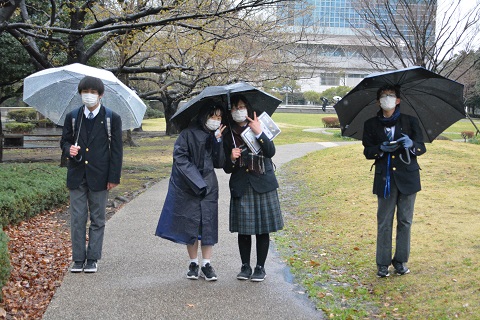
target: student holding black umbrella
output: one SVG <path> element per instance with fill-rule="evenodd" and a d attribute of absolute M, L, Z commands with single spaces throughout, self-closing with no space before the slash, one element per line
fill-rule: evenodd
<path fill-rule="evenodd" d="M 392 263 L 396 275 L 403 275 L 411 272 L 404 263 L 408 262 L 410 250 L 410 237 L 416 193 L 421 190 L 419 167 L 416 158 L 426 152 L 421 129 L 417 118 L 400 112 L 400 90 L 398 86 L 386 85 L 377 90 L 377 102 L 380 107 L 376 117 L 371 118 L 364 123 L 363 140 L 365 158 L 375 160 L 375 170 L 373 192 L 378 198 L 377 223 L 377 246 L 376 253 L 377 277 L 389 277 L 389 267 Z M 395 253 L 392 259 L 392 235 L 395 210 L 397 214 L 397 220 Z"/>
<path fill-rule="evenodd" d="M 261 282 L 266 278 L 265 264 L 269 247 L 269 234 L 283 228 L 283 218 L 281 213 L 279 200 L 277 192 L 278 184 L 271 159 L 275 153 L 275 145 L 262 130 L 259 120 L 245 96 L 236 93 L 230 97 L 231 111 L 228 115 L 230 123 L 230 133 L 225 135 L 224 148 L 226 159 L 224 167 L 225 172 L 231 174 L 229 182 L 231 197 L 229 223 L 230 232 L 238 232 L 238 245 L 242 264 L 240 272 L 236 278 L 240 280 L 250 280 L 256 282 Z M 247 128 L 251 129 L 261 147 L 259 155 L 249 149 L 242 139 L 241 134 Z M 250 263 L 250 257 L 252 242 L 252 235 L 255 235 L 256 241 L 257 261 L 253 271 Z"/>

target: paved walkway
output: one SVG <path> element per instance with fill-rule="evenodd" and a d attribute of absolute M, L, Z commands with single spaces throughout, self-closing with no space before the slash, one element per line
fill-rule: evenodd
<path fill-rule="evenodd" d="M 219 243 L 215 246 L 212 261 L 219 279 L 215 282 L 206 282 L 201 277 L 198 281 L 185 279 L 189 262 L 186 247 L 154 236 L 155 230 L 168 187 L 168 178 L 160 181 L 119 210 L 107 223 L 104 242 L 103 259 L 99 261 L 98 272 L 94 274 L 67 274 L 54 296 L 43 318 L 56 320 L 79 319 L 189 319 L 323 319 L 323 315 L 306 297 L 301 288 L 291 282 L 291 273 L 272 248 L 266 263 L 267 277 L 264 282 L 256 283 L 235 279 L 241 264 L 237 246 L 237 236 L 228 231 L 228 215 L 229 201 L 228 176 L 221 170 L 217 170 L 220 187 L 219 212 Z M 274 161 L 278 168 L 284 163 L 310 152 L 337 145 L 333 143 L 304 143 L 278 147 Z M 255 250 L 252 250 L 252 263 L 255 261 Z"/>

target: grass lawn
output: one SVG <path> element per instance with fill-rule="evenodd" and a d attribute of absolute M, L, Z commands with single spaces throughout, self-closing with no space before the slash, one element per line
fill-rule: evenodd
<path fill-rule="evenodd" d="M 480 150 L 480 146 L 461 142 L 445 141 L 435 141 L 427 146 L 427 153 L 419 158 L 423 190 L 418 193 L 412 230 L 412 249 L 409 264 L 412 273 L 403 277 L 377 278 L 375 260 L 376 228 L 376 197 L 372 193 L 373 173 L 369 170 L 372 162 L 364 158 L 362 144 L 357 144 L 333 148 L 313 153 L 282 166 L 278 173 L 281 186 L 279 190 L 286 222 L 286 229 L 274 235 L 275 243 L 285 261 L 298 281 L 306 288 L 308 296 L 316 301 L 317 307 L 325 311 L 328 317 L 343 319 L 386 318 L 391 319 L 479 319 L 480 309 L 479 301 L 480 288 L 477 280 L 480 276 L 480 246 L 478 240 L 480 229 L 476 201 L 480 184 L 480 164 L 477 159 Z M 461 139 L 460 132 L 464 130 L 475 131 L 471 123 L 463 120 L 448 128 L 451 138 Z M 308 121 L 287 127 L 308 127 L 318 120 L 308 114 Z M 276 122 L 289 121 L 279 113 Z M 323 135 L 317 141 L 331 138 Z M 310 138 L 297 139 L 304 141 Z"/>

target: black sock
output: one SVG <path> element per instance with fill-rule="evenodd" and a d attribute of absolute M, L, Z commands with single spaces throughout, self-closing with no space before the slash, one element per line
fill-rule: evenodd
<path fill-rule="evenodd" d="M 256 236 L 256 240 L 257 260 L 257 265 L 263 267 L 264 267 L 266 259 L 268 254 L 269 244 L 269 235 L 268 233 L 266 234 L 257 234 Z"/>
<path fill-rule="evenodd" d="M 241 258 L 242 264 L 246 264 L 250 265 L 251 244 L 252 244 L 251 236 L 250 235 L 246 235 L 238 234 L 238 244 Z"/>

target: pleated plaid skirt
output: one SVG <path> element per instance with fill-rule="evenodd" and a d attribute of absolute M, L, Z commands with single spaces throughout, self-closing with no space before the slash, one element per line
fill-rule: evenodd
<path fill-rule="evenodd" d="M 249 235 L 262 234 L 274 232 L 282 229 L 284 225 L 277 190 L 264 193 L 258 193 L 249 185 L 242 197 L 231 197 L 230 205 L 229 228 L 230 232 L 237 232 L 241 234 Z"/>

